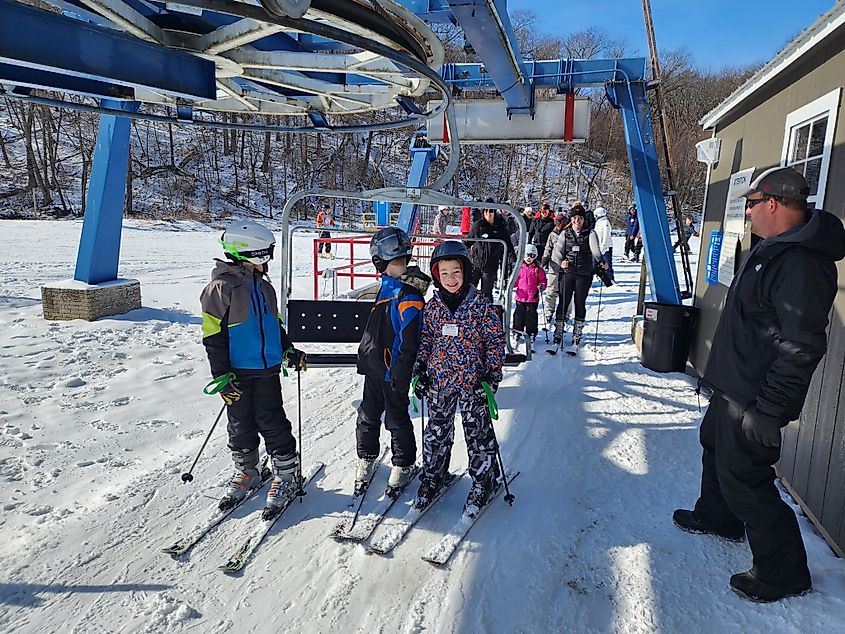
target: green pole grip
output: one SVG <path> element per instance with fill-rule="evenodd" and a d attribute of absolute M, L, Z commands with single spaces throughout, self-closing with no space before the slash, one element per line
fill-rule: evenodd
<path fill-rule="evenodd" d="M 486 381 L 482 381 L 481 385 L 485 392 L 487 399 L 488 410 L 490 414 L 492 420 L 498 420 L 498 407 L 494 395 L 493 391 L 489 384 Z"/>
<path fill-rule="evenodd" d="M 415 374 L 412 380 L 410 387 L 411 399 L 413 411 L 414 413 L 418 413 L 417 399 L 415 395 L 415 389 L 418 382 L 420 378 L 419 374 Z"/>
<path fill-rule="evenodd" d="M 232 372 L 227 373 L 215 378 L 206 385 L 203 389 L 203 393 L 207 395 L 213 395 L 218 393 L 230 383 L 236 379 L 236 375 Z"/>

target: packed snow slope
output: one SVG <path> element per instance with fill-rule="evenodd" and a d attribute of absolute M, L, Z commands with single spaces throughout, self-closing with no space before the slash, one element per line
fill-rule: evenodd
<path fill-rule="evenodd" d="M 670 521 L 673 508 L 691 506 L 697 497 L 700 463 L 697 429 L 701 416 L 691 377 L 645 371 L 629 338 L 639 266 L 617 260 L 618 285 L 603 292 L 597 331 L 598 287 L 589 296 L 587 347 L 578 358 L 545 355 L 542 342 L 533 361 L 507 370 L 498 395 L 501 417 L 496 425 L 506 465 L 522 472 L 512 487 L 517 500 L 511 509 L 500 499 L 479 522 L 446 568 L 437 570 L 419 557 L 458 516 L 470 484 L 461 481 L 388 558 L 367 554 L 360 544 L 339 544 L 327 538 L 352 488 L 355 412 L 363 383 L 352 369 L 309 369 L 302 377 L 303 450 L 306 467 L 319 459 L 328 465 L 303 502 L 290 508 L 241 574 L 228 577 L 216 569 L 232 551 L 261 501 L 239 510 L 185 558 L 174 560 L 159 551 L 217 501 L 231 469 L 223 424 L 217 428 L 190 485 L 180 482 L 222 402 L 200 391 L 210 376 L 201 341 L 198 297 L 217 253 L 217 232 L 201 226 L 125 223 L 119 274 L 141 280 L 144 309 L 95 322 L 47 322 L 41 317 L 40 285 L 72 277 L 81 223 L 4 221 L 0 278 L 0 477 L 3 483 L 0 523 L 0 629 L 5 632 L 468 632 L 845 632 L 845 563 L 835 558 L 805 518 L 800 519 L 814 579 L 814 593 L 772 605 L 753 605 L 729 591 L 728 576 L 751 566 L 748 546 L 680 532 Z M 302 297 L 310 287 L 310 236 L 297 234 L 296 274 Z M 296 378 L 282 381 L 289 415 L 296 422 Z M 466 464 L 465 447 L 458 431 L 452 468 Z"/>

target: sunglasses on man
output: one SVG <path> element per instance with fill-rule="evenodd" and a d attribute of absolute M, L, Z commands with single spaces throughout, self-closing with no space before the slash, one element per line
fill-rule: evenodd
<path fill-rule="evenodd" d="M 771 197 L 766 196 L 758 199 L 746 199 L 745 204 L 745 209 L 747 210 L 752 208 L 759 203 L 769 200 Z"/>

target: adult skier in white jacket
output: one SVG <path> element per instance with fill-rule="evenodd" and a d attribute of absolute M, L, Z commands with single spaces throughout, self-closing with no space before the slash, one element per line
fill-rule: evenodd
<path fill-rule="evenodd" d="M 602 207 L 597 207 L 594 211 L 596 222 L 594 229 L 598 239 L 599 244 L 599 248 L 607 265 L 607 273 L 612 281 L 614 276 L 612 261 L 612 250 L 613 246 L 612 239 L 612 230 L 610 222 L 607 216 L 607 210 Z"/>

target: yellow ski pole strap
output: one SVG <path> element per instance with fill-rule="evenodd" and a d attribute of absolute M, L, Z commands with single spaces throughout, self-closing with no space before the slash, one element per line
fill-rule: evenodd
<path fill-rule="evenodd" d="M 236 379 L 236 375 L 232 371 L 215 378 L 206 385 L 203 389 L 203 393 L 207 395 L 213 395 L 218 393 L 229 384 Z"/>
<path fill-rule="evenodd" d="M 498 420 L 498 407 L 494 395 L 493 391 L 489 384 L 485 381 L 482 381 L 481 385 L 486 395 L 487 399 L 488 410 L 490 414 L 492 420 Z"/>
<path fill-rule="evenodd" d="M 419 412 L 417 404 L 417 399 L 415 393 L 415 389 L 420 377 L 419 373 L 413 376 L 410 386 L 411 401 L 413 410 L 415 414 Z"/>

